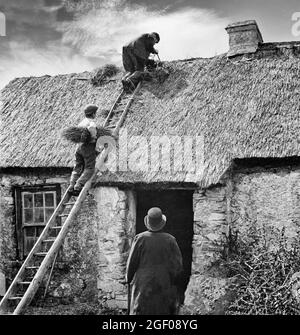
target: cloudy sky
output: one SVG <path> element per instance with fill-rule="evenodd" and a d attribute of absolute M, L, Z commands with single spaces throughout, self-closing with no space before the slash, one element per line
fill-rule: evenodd
<path fill-rule="evenodd" d="M 300 0 L 153 0 L 52 0 L 0 0 L 0 36 L 3 27 L 3 13 L 6 19 L 6 35 L 0 37 L 0 89 L 15 77 L 76 72 L 90 70 L 107 63 L 121 64 L 121 46 L 140 33 L 155 31 L 161 34 L 161 41 L 157 46 L 162 60 L 182 59 L 192 57 L 210 57 L 228 50 L 228 37 L 224 29 L 228 23 L 248 19 L 255 19 L 258 23 L 265 41 L 283 41 L 300 40 L 300 33 L 295 35 L 293 16 L 300 19 Z"/>

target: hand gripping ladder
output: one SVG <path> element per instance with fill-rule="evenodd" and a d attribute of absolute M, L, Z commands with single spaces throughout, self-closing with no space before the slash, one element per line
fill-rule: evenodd
<path fill-rule="evenodd" d="M 109 148 L 104 148 L 97 160 L 95 172 L 91 178 L 87 181 L 76 200 L 73 202 L 68 188 L 32 249 L 25 260 L 0 303 L 0 313 L 18 315 L 30 304 L 50 267 L 53 266 L 59 250 L 70 227 L 89 191 L 97 174 L 100 173 L 100 169 L 103 165 L 108 155 Z M 103 127 L 111 128 L 115 137 L 118 136 L 119 130 L 125 119 L 128 111 L 133 100 L 140 88 L 141 84 L 140 82 L 132 94 L 127 94 L 124 90 L 120 93 L 112 107 L 104 123 Z M 11 308 L 8 307 L 14 302 L 13 313 L 7 311 Z M 60 225 L 57 224 L 57 217 L 65 221 Z"/>

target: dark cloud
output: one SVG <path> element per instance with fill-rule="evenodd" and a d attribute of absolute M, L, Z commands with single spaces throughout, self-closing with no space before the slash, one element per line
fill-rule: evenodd
<path fill-rule="evenodd" d="M 16 77 L 32 75 L 37 75 L 63 73 L 87 70 L 94 66 L 95 62 L 81 55 L 78 49 L 64 45 L 63 40 L 63 32 L 58 29 L 59 25 L 72 21 L 74 17 L 74 13 L 66 9 L 61 0 L 1 0 L 1 11 L 5 14 L 7 23 L 6 28 L 6 38 L 0 38 L 0 89 L 10 80 Z"/>
<path fill-rule="evenodd" d="M 56 20 L 59 22 L 67 21 L 71 21 L 74 20 L 74 14 L 76 13 L 67 10 L 66 7 L 62 7 L 58 9 L 56 13 Z"/>
<path fill-rule="evenodd" d="M 44 0 L 44 5 L 50 7 L 54 6 L 58 6 L 62 5 L 62 0 Z"/>

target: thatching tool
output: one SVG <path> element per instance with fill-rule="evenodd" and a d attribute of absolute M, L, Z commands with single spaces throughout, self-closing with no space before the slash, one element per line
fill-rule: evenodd
<path fill-rule="evenodd" d="M 158 59 L 158 61 L 157 66 L 161 68 L 163 68 L 163 63 L 160 58 L 158 54 L 156 54 L 156 55 Z"/>

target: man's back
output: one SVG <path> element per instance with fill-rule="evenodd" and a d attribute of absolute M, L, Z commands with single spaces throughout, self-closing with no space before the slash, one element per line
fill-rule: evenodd
<path fill-rule="evenodd" d="M 93 119 L 87 118 L 86 116 L 78 125 L 78 127 L 87 128 L 89 131 L 91 135 L 92 140 L 91 141 L 91 142 L 95 142 L 96 141 L 97 133 L 96 125 Z"/>

